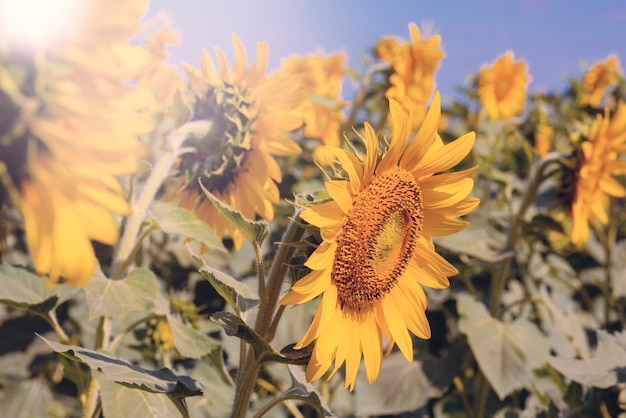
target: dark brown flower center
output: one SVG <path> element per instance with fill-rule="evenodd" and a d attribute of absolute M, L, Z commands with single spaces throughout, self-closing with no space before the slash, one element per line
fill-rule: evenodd
<path fill-rule="evenodd" d="M 206 137 L 193 139 L 188 145 L 195 147 L 195 152 L 184 154 L 179 165 L 180 170 L 187 172 L 191 183 L 185 187 L 197 187 L 197 178 L 202 176 L 204 185 L 210 190 L 222 192 L 232 181 L 233 175 L 244 168 L 246 154 L 252 148 L 251 139 L 251 125 L 254 120 L 252 105 L 250 101 L 246 99 L 246 95 L 233 85 L 225 84 L 222 86 L 211 87 L 204 98 L 198 98 L 195 104 L 192 120 L 209 120 L 213 123 L 210 131 Z"/>
<path fill-rule="evenodd" d="M 420 188 L 411 174 L 403 169 L 395 168 L 375 177 L 371 183 L 355 198 L 352 208 L 347 215 L 347 220 L 337 238 L 337 247 L 332 272 L 332 278 L 338 290 L 338 296 L 341 306 L 357 310 L 381 299 L 393 288 L 412 256 L 423 224 L 423 208 Z"/>

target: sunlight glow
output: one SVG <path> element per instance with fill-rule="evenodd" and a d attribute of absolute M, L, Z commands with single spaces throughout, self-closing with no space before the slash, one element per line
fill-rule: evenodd
<path fill-rule="evenodd" d="M 16 43 L 23 47 L 29 45 L 39 47 L 52 44 L 63 37 L 63 33 L 68 31 L 77 21 L 81 2 L 77 0 L 0 0 L 0 37 L 2 41 Z"/>

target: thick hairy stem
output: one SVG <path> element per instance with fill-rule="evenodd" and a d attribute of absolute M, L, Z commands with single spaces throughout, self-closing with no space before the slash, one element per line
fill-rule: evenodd
<path fill-rule="evenodd" d="M 289 261 L 293 255 L 295 248 L 293 244 L 301 239 L 304 231 L 299 224 L 297 213 L 295 219 L 290 222 L 283 236 L 270 270 L 265 287 L 259 286 L 259 290 L 265 290 L 260 296 L 260 303 L 254 330 L 268 342 L 271 341 L 270 328 Z M 236 383 L 236 393 L 233 406 L 232 418 L 241 418 L 245 416 L 263 358 L 262 352 L 258 358 L 252 348 L 242 341 L 242 348 L 241 352 L 246 358 L 240 362 L 241 365 Z M 261 272 L 263 268 L 261 261 L 257 259 L 259 271 Z M 259 273 L 259 280 L 264 280 L 264 274 Z"/>
<path fill-rule="evenodd" d="M 194 135 L 198 135 L 209 130 L 211 123 L 206 121 L 189 122 L 170 134 L 169 141 L 167 149 L 156 163 L 145 185 L 141 194 L 134 204 L 132 215 L 127 220 L 117 253 L 114 262 L 114 270 L 113 277 L 118 278 L 122 276 L 121 266 L 128 266 L 127 260 L 132 255 L 142 224 L 159 188 L 167 177 L 176 159 L 181 153 L 182 146 L 187 138 Z"/>

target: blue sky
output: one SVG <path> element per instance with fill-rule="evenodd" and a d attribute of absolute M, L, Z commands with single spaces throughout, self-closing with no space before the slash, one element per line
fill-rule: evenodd
<path fill-rule="evenodd" d="M 581 76 L 584 66 L 605 58 L 610 53 L 616 53 L 625 67 L 626 61 L 626 0 L 583 1 L 549 0 L 476 0 L 430 1 L 319 0 L 313 1 L 281 0 L 151 0 L 150 16 L 161 9 L 171 17 L 173 27 L 182 31 L 181 44 L 170 49 L 171 61 L 176 64 L 187 62 L 198 67 L 202 49 L 207 48 L 211 52 L 217 45 L 232 59 L 231 33 L 235 32 L 243 42 L 251 59 L 257 42 L 267 39 L 270 49 L 270 70 L 278 68 L 282 59 L 294 53 L 305 54 L 321 48 L 327 52 L 343 51 L 347 53 L 349 65 L 358 70 L 362 69 L 360 56 L 383 35 L 396 35 L 408 39 L 408 23 L 414 21 L 421 29 L 428 22 L 440 36 L 446 55 L 437 74 L 437 85 L 444 96 L 454 96 L 456 86 L 463 85 L 467 77 L 509 49 L 528 62 L 533 80 L 529 86 L 529 91 L 563 89 L 566 76 Z"/>

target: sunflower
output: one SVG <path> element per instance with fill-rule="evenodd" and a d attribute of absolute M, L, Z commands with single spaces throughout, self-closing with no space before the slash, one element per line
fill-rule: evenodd
<path fill-rule="evenodd" d="M 207 136 L 189 143 L 196 151 L 181 156 L 175 169 L 174 182 L 165 196 L 165 200 L 177 200 L 179 206 L 192 211 L 202 220 L 215 229 L 221 239 L 227 230 L 233 241 L 235 249 L 241 248 L 244 239 L 242 233 L 233 226 L 204 195 L 198 183 L 199 176 L 205 187 L 212 193 L 248 218 L 253 219 L 258 215 L 268 220 L 274 217 L 273 204 L 279 201 L 279 193 L 276 183 L 281 181 L 282 173 L 273 156 L 292 156 L 300 153 L 300 147 L 284 133 L 297 129 L 302 123 L 300 107 L 307 95 L 300 76 L 295 76 L 279 70 L 267 78 L 265 74 L 268 58 L 268 47 L 266 42 L 257 44 L 257 60 L 248 68 L 246 50 L 234 33 L 235 60 L 230 71 L 222 50 L 215 48 L 219 66 L 217 70 L 207 50 L 203 51 L 201 71 L 189 65 L 184 65 L 194 97 L 193 120 L 209 120 L 214 123 Z"/>
<path fill-rule="evenodd" d="M 531 78 L 528 74 L 527 66 L 525 62 L 521 60 L 515 61 L 513 52 L 507 51 L 505 54 L 497 58 L 491 66 L 483 66 L 480 71 L 478 76 L 477 85 L 480 101 L 490 118 L 494 120 L 508 120 L 520 113 L 523 109 L 526 98 L 526 90 Z"/>
<path fill-rule="evenodd" d="M 345 105 L 340 96 L 342 79 L 344 74 L 343 67 L 346 58 L 344 54 L 335 54 L 324 58 L 322 52 L 303 56 L 292 56 L 283 61 L 283 69 L 290 74 L 301 74 L 304 78 L 305 88 L 309 96 L 305 102 L 302 109 L 304 121 L 304 135 L 309 138 L 319 138 L 325 145 L 340 146 L 339 130 L 343 117 L 341 110 Z"/>
<path fill-rule="evenodd" d="M 607 212 L 609 205 L 609 196 L 622 197 L 626 196 L 626 189 L 612 176 L 626 174 L 626 161 L 619 159 L 619 155 L 626 152 L 626 105 L 620 100 L 611 119 L 607 106 L 603 116 L 599 114 L 589 130 L 588 139 L 581 142 L 581 151 L 577 170 L 575 176 L 573 195 L 571 206 L 572 229 L 571 238 L 573 244 L 580 246 L 588 240 L 590 232 L 589 225 L 597 219 L 605 225 L 608 221 Z"/>
<path fill-rule="evenodd" d="M 412 21 L 409 25 L 410 35 L 410 41 L 401 43 L 391 37 L 385 37 L 378 42 L 375 48 L 375 52 L 379 58 L 391 64 L 391 73 L 389 77 L 389 88 L 385 91 L 385 96 L 398 102 L 406 112 L 412 109 L 411 127 L 415 129 L 421 124 L 426 113 L 426 106 L 432 95 L 435 88 L 434 77 L 440 62 L 445 55 L 440 46 L 441 38 L 437 35 L 420 37 L 419 28 Z"/>
<path fill-rule="evenodd" d="M 622 73 L 619 58 L 614 55 L 609 55 L 605 60 L 594 64 L 585 75 L 583 85 L 585 92 L 582 98 L 582 103 L 593 107 L 598 107 L 607 88 L 611 85 L 617 83 Z"/>
<path fill-rule="evenodd" d="M 360 362 L 363 356 L 368 380 L 373 383 L 379 372 L 383 356 L 383 334 L 388 341 L 387 355 L 396 343 L 408 362 L 413 360 L 412 342 L 409 331 L 421 338 L 430 338 L 430 329 L 425 314 L 427 300 L 421 285 L 441 289 L 449 286 L 448 277 L 458 273 L 456 269 L 435 251 L 432 237 L 449 235 L 465 228 L 468 223 L 457 218 L 468 213 L 478 205 L 479 199 L 467 197 L 473 188 L 473 181 L 469 176 L 475 168 L 437 175 L 457 165 L 470 152 L 476 136 L 471 132 L 445 146 L 436 132 L 440 118 L 440 98 L 437 92 L 422 126 L 411 142 L 407 144 L 412 119 L 397 102 L 390 100 L 392 135 L 386 152 L 379 152 L 380 143 L 372 127 L 366 123 L 364 140 L 366 148 L 363 162 L 351 153 L 335 147 L 327 147 L 328 154 L 333 156 L 347 175 L 347 180 L 329 180 L 325 186 L 332 200 L 306 208 L 301 215 L 304 220 L 319 228 L 323 240 L 304 264 L 312 271 L 294 284 L 288 294 L 282 298 L 281 305 L 300 304 L 322 295 L 319 307 L 310 327 L 295 348 L 301 348 L 316 340 L 306 371 L 308 381 L 316 380 L 326 373 L 334 362 L 333 374 L 345 363 L 345 386 L 353 389 Z"/>
<path fill-rule="evenodd" d="M 128 81 L 137 79 L 156 64 L 154 54 L 144 48 L 128 44 L 127 40 L 145 29 L 140 21 L 147 7 L 147 1 L 105 0 L 90 0 L 81 5 L 80 18 L 51 43 L 26 47 L 11 37 L 0 52 L 0 170 L 4 172 L 0 186 L 22 215 L 27 240 L 37 273 L 48 276 L 48 284 L 55 284 L 62 277 L 70 284 L 85 285 L 93 273 L 96 260 L 91 240 L 113 245 L 118 239 L 118 226 L 113 214 L 127 215 L 131 210 L 116 176 L 132 173 L 138 168 L 138 158 L 144 152 L 137 135 L 148 133 L 152 126 L 150 114 L 146 110 L 152 106 L 153 100 L 149 91 L 131 86 Z"/>
<path fill-rule="evenodd" d="M 534 136 L 534 147 L 536 152 L 539 157 L 545 157 L 549 153 L 552 148 L 552 142 L 554 135 L 554 129 L 550 125 L 544 124 L 538 124 L 535 129 Z"/>

